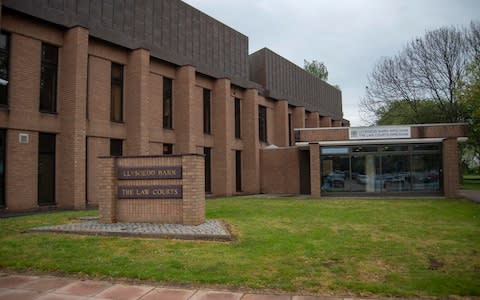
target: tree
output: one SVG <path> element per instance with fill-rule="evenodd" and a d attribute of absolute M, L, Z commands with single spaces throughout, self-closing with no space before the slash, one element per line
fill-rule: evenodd
<path fill-rule="evenodd" d="M 327 81 L 328 79 L 328 72 L 327 68 L 323 62 L 319 62 L 315 60 L 313 60 L 310 62 L 306 60 L 304 60 L 304 69 L 311 74 L 323 80 Z"/>
<path fill-rule="evenodd" d="M 458 92 L 461 104 L 464 107 L 467 117 L 465 121 L 470 124 L 469 137 L 465 152 L 471 154 L 463 157 L 465 158 L 478 163 L 480 160 L 480 54 L 479 52 L 475 60 L 467 67 L 467 76 L 465 82 L 461 83 L 459 92 Z"/>
<path fill-rule="evenodd" d="M 379 109 L 376 113 L 377 125 L 399 125 L 403 124 L 428 123 L 439 123 L 446 122 L 444 116 L 433 100 L 427 100 L 419 101 L 416 108 L 416 111 L 413 111 L 412 108 L 408 102 L 403 100 L 399 100 L 387 104 Z"/>
<path fill-rule="evenodd" d="M 464 29 L 453 27 L 445 27 L 428 32 L 422 37 L 417 38 L 406 45 L 400 53 L 393 57 L 385 58 L 379 62 L 369 76 L 366 91 L 366 95 L 362 100 L 363 117 L 375 121 L 379 111 L 388 109 L 394 102 L 399 101 L 408 106 L 414 118 L 411 123 L 422 123 L 421 116 L 421 107 L 424 100 L 433 101 L 438 110 L 442 112 L 444 121 L 451 122 L 461 122 L 466 118 L 464 109 L 459 101 L 458 93 L 459 85 L 467 77 L 467 67 L 479 49 L 479 23 L 472 22 L 470 28 Z"/>

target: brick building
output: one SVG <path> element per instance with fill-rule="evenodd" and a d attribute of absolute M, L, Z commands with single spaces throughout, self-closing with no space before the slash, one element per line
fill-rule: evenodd
<path fill-rule="evenodd" d="M 205 191 L 214 195 L 226 195 L 264 193 L 301 193 L 314 195 L 350 193 L 421 192 L 456 195 L 458 169 L 456 156 L 457 138 L 465 135 L 465 125 L 451 125 L 409 127 L 410 137 L 401 139 L 350 140 L 347 120 L 343 120 L 341 92 L 266 48 L 249 55 L 247 37 L 179 0 L 134 1 L 77 0 L 33 1 L 0 0 L 0 211 L 36 210 L 43 207 L 80 208 L 99 205 L 100 191 L 101 156 L 127 156 L 177 154 L 205 154 Z"/>
<path fill-rule="evenodd" d="M 215 195 L 261 192 L 260 152 L 268 145 L 286 147 L 294 143 L 294 128 L 341 126 L 349 123 L 343 119 L 340 91 L 305 72 L 297 66 L 265 48 L 248 56 L 248 38 L 181 1 L 173 0 L 141 1 L 88 1 L 78 0 L 32 1 L 1 0 L 0 41 L 0 206 L 9 211 L 33 210 L 41 207 L 80 208 L 99 205 L 98 157 L 107 155 L 149 155 L 187 153 L 205 154 L 206 191 Z"/>

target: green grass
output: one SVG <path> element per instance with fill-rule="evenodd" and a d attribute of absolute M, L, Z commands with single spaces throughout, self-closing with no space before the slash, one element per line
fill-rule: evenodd
<path fill-rule="evenodd" d="M 463 178 L 463 182 L 461 186 L 462 189 L 473 190 L 480 190 L 480 175 L 464 175 Z"/>
<path fill-rule="evenodd" d="M 19 270 L 52 271 L 159 281 L 169 284 L 187 284 L 275 290 L 291 293 L 324 294 L 374 294 L 396 296 L 415 296 L 480 295 L 480 205 L 460 200 L 427 199 L 413 200 L 313 200 L 293 198 L 272 198 L 238 197 L 207 201 L 207 217 L 224 220 L 232 225 L 238 236 L 236 241 L 231 243 L 101 237 L 39 233 L 24 233 L 27 229 L 36 226 L 67 223 L 72 216 L 92 215 L 97 212 L 63 212 L 5 219 L 0 220 L 0 267 Z"/>

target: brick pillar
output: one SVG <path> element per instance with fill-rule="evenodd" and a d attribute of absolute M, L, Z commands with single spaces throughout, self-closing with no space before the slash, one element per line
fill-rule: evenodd
<path fill-rule="evenodd" d="M 182 224 L 189 225 L 198 225 L 205 222 L 205 192 L 204 169 L 204 157 L 199 155 L 186 155 L 182 157 L 182 173 L 184 185 L 183 191 L 182 220 Z"/>
<path fill-rule="evenodd" d="M 316 198 L 321 198 L 321 186 L 320 153 L 320 146 L 316 143 L 309 144 L 310 156 L 310 179 L 311 193 L 311 197 Z"/>
<path fill-rule="evenodd" d="M 62 75 L 59 79 L 60 90 L 59 95 L 59 113 L 61 121 L 61 133 L 57 136 L 58 150 L 59 150 L 57 164 L 57 187 L 58 195 L 56 196 L 57 204 L 60 207 L 81 209 L 86 207 L 86 193 L 85 188 L 86 170 L 85 166 L 86 152 L 86 98 L 87 76 L 88 54 L 88 38 L 89 34 L 87 29 L 80 27 L 74 27 L 65 32 L 60 71 Z"/>
<path fill-rule="evenodd" d="M 198 130 L 195 126 L 199 126 L 193 122 L 194 118 L 194 106 L 202 105 L 195 101 L 195 67 L 187 65 L 177 69 L 176 76 L 173 86 L 173 119 L 176 136 L 175 153 L 196 153 L 196 142 L 197 138 L 195 134 Z"/>
<path fill-rule="evenodd" d="M 320 127 L 331 127 L 332 125 L 332 121 L 331 117 L 327 116 L 320 116 L 320 121 L 319 119 Z"/>
<path fill-rule="evenodd" d="M 292 118 L 292 126 L 294 129 L 297 128 L 305 128 L 305 108 L 303 107 L 296 107 L 293 109 Z"/>
<path fill-rule="evenodd" d="M 307 128 L 316 128 L 320 127 L 319 113 L 317 112 L 312 112 L 308 114 L 305 126 Z"/>
<path fill-rule="evenodd" d="M 288 113 L 288 100 L 280 100 L 275 103 L 275 124 L 274 128 L 275 132 L 275 135 L 273 143 L 280 147 L 284 147 L 289 146 L 289 142 Z"/>
<path fill-rule="evenodd" d="M 342 120 L 333 120 L 332 123 L 332 127 L 342 127 Z"/>
<path fill-rule="evenodd" d="M 115 223 L 116 221 L 116 176 L 116 170 L 117 158 L 99 158 L 98 161 L 99 168 L 98 193 L 100 203 L 99 204 L 99 221 L 102 223 Z"/>
<path fill-rule="evenodd" d="M 233 119 L 233 102 L 231 98 L 231 83 L 229 79 L 217 79 L 214 85 L 212 93 L 212 133 L 215 139 L 215 144 L 212 150 L 212 184 L 212 193 L 216 195 L 221 195 L 230 196 L 233 192 L 233 169 L 234 171 L 233 161 L 232 140 L 234 135 L 232 117 Z"/>
<path fill-rule="evenodd" d="M 443 183 L 444 193 L 446 197 L 454 198 L 458 196 L 459 182 L 459 168 L 458 157 L 457 138 L 447 138 L 443 143 L 443 147 L 442 151 L 443 155 Z"/>
<path fill-rule="evenodd" d="M 130 52 L 126 69 L 125 90 L 125 121 L 127 125 L 126 155 L 149 155 L 149 118 L 149 80 L 150 72 L 149 67 L 150 51 L 143 49 L 137 49 Z"/>
<path fill-rule="evenodd" d="M 243 184 L 244 192 L 249 193 L 260 193 L 260 157 L 259 150 L 260 146 L 258 132 L 258 91 L 255 89 L 247 89 L 244 99 L 242 102 L 242 137 L 244 146 L 244 150 L 242 152 L 243 176 Z"/>

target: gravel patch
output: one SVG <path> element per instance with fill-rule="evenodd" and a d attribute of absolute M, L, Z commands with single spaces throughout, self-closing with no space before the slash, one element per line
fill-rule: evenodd
<path fill-rule="evenodd" d="M 45 232 L 64 233 L 90 235 L 113 236 L 143 237 L 154 238 L 180 239 L 189 240 L 203 240 L 232 241 L 232 236 L 224 223 L 218 220 L 207 220 L 205 223 L 195 226 L 176 224 L 137 223 L 119 223 L 105 224 L 101 223 L 97 220 L 87 220 L 83 222 L 52 226 L 46 226 L 33 228 L 28 231 L 33 232 Z"/>

